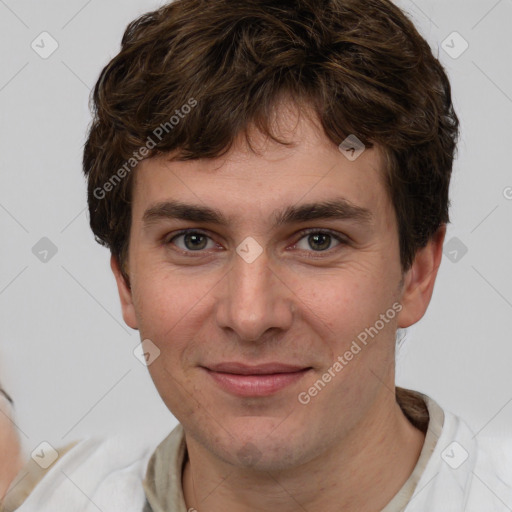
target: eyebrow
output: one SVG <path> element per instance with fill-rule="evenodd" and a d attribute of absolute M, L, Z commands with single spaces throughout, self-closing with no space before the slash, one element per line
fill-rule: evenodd
<path fill-rule="evenodd" d="M 300 223 L 320 219 L 349 220 L 362 225 L 370 225 L 373 221 L 373 213 L 368 209 L 358 206 L 343 198 L 334 198 L 333 200 L 289 206 L 282 210 L 273 210 L 273 229 L 286 224 Z M 180 220 L 215 224 L 221 226 L 227 226 L 229 222 L 228 218 L 218 209 L 195 204 L 189 204 L 173 200 L 159 203 L 148 208 L 143 215 L 143 224 L 150 225 L 163 220 L 176 219 Z"/>

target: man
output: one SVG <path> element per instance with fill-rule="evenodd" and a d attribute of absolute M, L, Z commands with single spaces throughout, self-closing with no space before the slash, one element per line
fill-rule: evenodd
<path fill-rule="evenodd" d="M 60 503 L 73 510 L 230 511 L 472 511 L 512 509 L 511 455 L 502 444 L 499 454 L 490 441 L 475 437 L 464 422 L 423 394 L 394 387 L 396 331 L 420 321 L 431 300 L 449 216 L 448 190 L 458 130 L 447 76 L 425 41 L 401 11 L 387 0 L 270 1 L 178 0 L 132 22 L 124 34 L 121 51 L 103 70 L 94 90 L 94 119 L 84 151 L 91 227 L 99 242 L 109 247 L 125 323 L 140 331 L 143 350 L 157 391 L 180 423 L 152 454 L 133 456 L 125 450 L 79 444 L 57 463 L 19 510 L 54 510 Z"/>

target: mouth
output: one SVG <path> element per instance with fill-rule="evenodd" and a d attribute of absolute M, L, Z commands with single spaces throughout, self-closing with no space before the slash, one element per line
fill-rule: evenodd
<path fill-rule="evenodd" d="M 202 367 L 210 376 L 212 379 L 221 389 L 237 396 L 248 397 L 259 397 L 272 395 L 297 382 L 305 376 L 313 368 L 303 366 L 289 365 L 278 363 L 270 363 L 253 366 L 246 365 L 241 363 L 230 362 Z"/>

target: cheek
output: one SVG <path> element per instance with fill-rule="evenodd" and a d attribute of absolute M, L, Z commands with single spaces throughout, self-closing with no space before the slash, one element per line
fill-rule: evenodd
<path fill-rule="evenodd" d="M 161 350 L 166 337 L 172 335 L 173 328 L 185 314 L 188 308 L 187 290 L 182 284 L 164 273 L 154 271 L 138 274 L 132 288 L 135 309 L 138 321 L 140 334 L 142 339 L 151 339 Z"/>
<path fill-rule="evenodd" d="M 202 309 L 201 299 L 205 291 L 198 286 L 191 286 L 194 280 L 179 278 L 176 273 L 154 272 L 139 276 L 138 282 L 134 286 L 134 302 L 139 323 L 140 336 L 142 340 L 149 339 L 160 351 L 158 357 L 147 367 L 157 390 L 169 409 L 179 416 L 187 417 L 194 414 L 194 405 L 199 401 L 190 399 L 191 393 L 194 394 L 195 384 L 187 371 L 194 360 L 194 353 L 198 352 L 197 341 L 198 328 L 204 323 L 200 317 Z"/>
<path fill-rule="evenodd" d="M 155 265 L 152 271 L 147 271 L 138 275 L 133 287 L 134 304 L 139 325 L 140 334 L 142 339 L 150 339 L 158 347 L 169 363 L 185 356 L 185 352 L 191 351 L 195 344 L 198 330 L 204 323 L 204 317 L 209 301 L 209 296 L 217 281 L 210 276 L 200 276 L 189 271 L 182 272 Z"/>
<path fill-rule="evenodd" d="M 347 354 L 351 359 L 350 366 L 345 373 L 347 378 L 362 365 L 372 367 L 378 375 L 383 372 L 378 367 L 387 365 L 391 357 L 395 337 L 397 310 L 392 308 L 396 301 L 389 286 L 382 280 L 376 280 L 375 273 L 378 269 L 360 265 L 358 269 L 342 270 L 323 279 L 303 283 L 300 298 L 304 305 L 302 309 L 307 324 L 315 331 L 325 350 L 323 361 L 328 366 L 350 350 L 357 351 L 357 355 Z"/>
<path fill-rule="evenodd" d="M 317 320 L 335 333 L 351 332 L 355 329 L 366 326 L 370 322 L 374 322 L 380 313 L 386 310 L 392 304 L 392 298 L 388 286 L 379 273 L 381 270 L 375 265 L 359 262 L 322 273 L 318 272 L 295 282 L 294 291 L 304 312 L 310 316 L 315 315 Z"/>

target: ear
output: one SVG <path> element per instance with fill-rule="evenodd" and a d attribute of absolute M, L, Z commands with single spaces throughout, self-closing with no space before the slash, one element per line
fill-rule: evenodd
<path fill-rule="evenodd" d="M 438 270 L 441 263 L 443 244 L 446 233 L 446 224 L 442 224 L 431 239 L 426 246 L 418 251 L 411 267 L 406 273 L 400 301 L 402 308 L 398 316 L 398 327 L 403 328 L 409 327 L 417 322 L 424 316 L 431 299 Z"/>
<path fill-rule="evenodd" d="M 110 265 L 116 281 L 121 304 L 123 317 L 126 324 L 133 329 L 138 329 L 138 325 L 134 307 L 133 305 L 132 292 L 126 281 L 124 276 L 121 271 L 120 265 L 117 259 L 114 255 L 111 255 L 110 261 Z"/>

